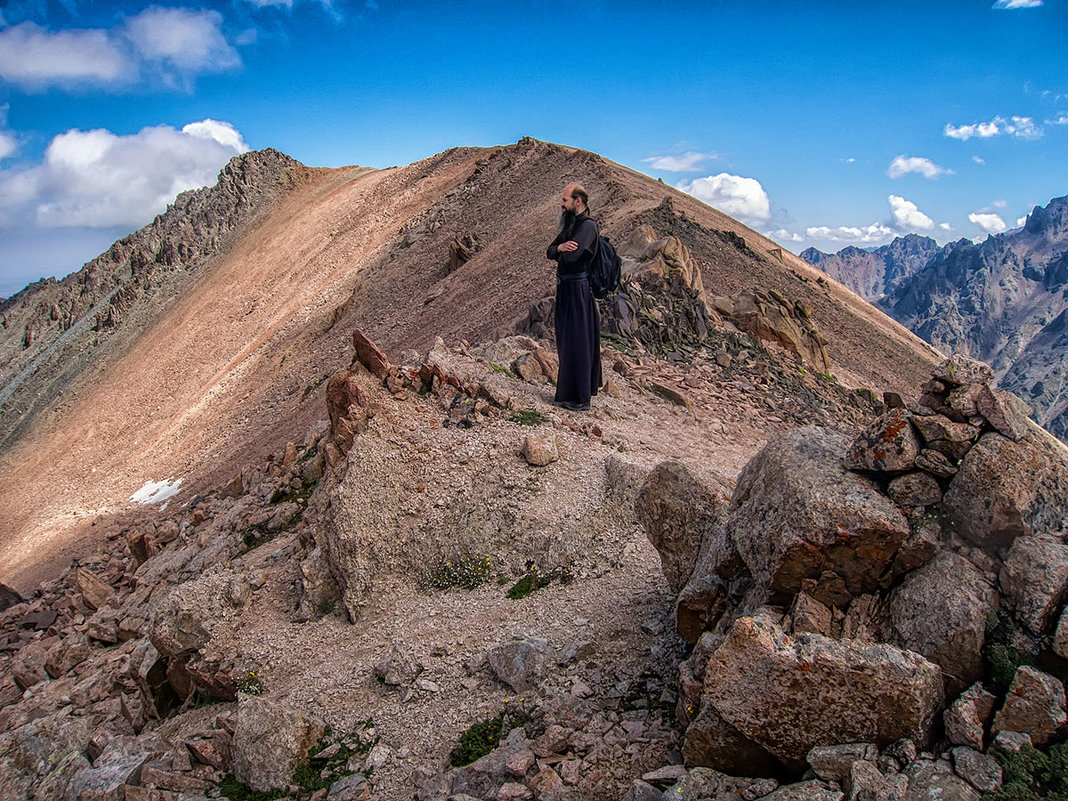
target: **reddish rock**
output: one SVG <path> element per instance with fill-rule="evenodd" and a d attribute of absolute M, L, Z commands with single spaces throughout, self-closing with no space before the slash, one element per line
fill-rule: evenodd
<path fill-rule="evenodd" d="M 353 331 L 352 340 L 355 351 L 355 358 L 374 375 L 382 381 L 387 377 L 390 365 L 387 357 L 361 330 L 357 329 Z"/>
<path fill-rule="evenodd" d="M 1001 710 L 996 714 L 992 726 L 991 733 L 996 734 L 1002 731 L 1027 733 L 1036 746 L 1046 745 L 1053 738 L 1057 730 L 1068 718 L 1066 714 L 1066 698 L 1064 686 L 1058 679 L 1029 666 L 1021 666 L 1016 673 Z"/>
<path fill-rule="evenodd" d="M 882 472 L 901 472 L 912 469 L 922 445 L 910 422 L 908 413 L 903 409 L 891 409 L 856 438 L 846 453 L 845 464 L 849 469 Z"/>
<path fill-rule="evenodd" d="M 943 693 L 941 669 L 921 656 L 889 646 L 846 640 L 838 641 L 810 633 L 790 638 L 767 616 L 740 618 L 707 664 L 702 709 L 707 704 L 748 739 L 762 746 L 788 766 L 801 767 L 813 746 L 830 743 L 873 742 L 882 747 L 907 736 L 920 744 L 929 742 L 934 717 L 942 710 Z"/>
<path fill-rule="evenodd" d="M 347 454 L 357 436 L 365 430 L 369 416 L 366 397 L 360 387 L 357 375 L 346 370 L 340 370 L 332 376 L 327 385 L 326 396 L 327 406 L 333 440 L 343 455 Z"/>
<path fill-rule="evenodd" d="M 887 494 L 900 506 L 910 508 L 930 506 L 939 502 L 942 497 L 942 490 L 936 479 L 926 472 L 916 471 L 896 477 L 888 484 Z"/>
<path fill-rule="evenodd" d="M 731 500 L 730 535 L 758 587 L 770 589 L 772 603 L 788 603 L 807 577 L 817 579 L 829 572 L 839 578 L 850 595 L 873 592 L 910 532 L 906 517 L 881 491 L 874 482 L 843 467 L 841 454 L 849 444 L 843 434 L 811 426 L 778 434 L 743 468 Z M 809 593 L 826 603 L 817 593 Z"/>

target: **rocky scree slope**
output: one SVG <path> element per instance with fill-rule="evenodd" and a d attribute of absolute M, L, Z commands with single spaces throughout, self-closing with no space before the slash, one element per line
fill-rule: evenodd
<path fill-rule="evenodd" d="M 1061 439 L 1068 437 L 1068 394 L 1063 355 L 1068 304 L 1068 197 L 1055 198 L 1045 207 L 1036 207 L 1021 229 L 990 237 L 978 245 L 964 239 L 931 251 L 931 240 L 909 236 L 871 252 L 846 249 L 833 256 L 808 251 L 802 256 L 846 283 L 939 349 L 967 353 L 992 365 L 999 384 L 1034 405 L 1036 420 Z M 926 264 L 916 266 L 926 253 Z"/>
<path fill-rule="evenodd" d="M 121 332 L 127 346 L 198 275 L 208 260 L 224 252 L 232 243 L 236 231 L 250 222 L 265 204 L 307 179 L 307 168 L 276 150 L 269 149 L 234 157 L 220 172 L 215 186 L 181 193 L 164 213 L 147 226 L 115 243 L 110 249 L 61 281 L 50 279 L 32 284 L 0 304 L 0 449 L 15 440 L 86 371 L 107 355 L 123 348 L 122 344 L 108 346 L 109 340 Z"/>

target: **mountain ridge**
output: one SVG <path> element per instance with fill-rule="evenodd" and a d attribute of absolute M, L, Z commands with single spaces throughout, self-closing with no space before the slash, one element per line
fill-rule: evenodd
<path fill-rule="evenodd" d="M 943 350 L 961 352 L 990 363 L 1001 386 L 1034 405 L 1037 421 L 1061 439 L 1068 437 L 1068 374 L 1058 351 L 1060 319 L 1068 304 L 1068 205 L 1068 197 L 1053 198 L 1046 206 L 1036 206 L 1021 228 L 989 237 L 979 244 L 962 239 L 931 251 L 926 265 L 906 275 L 893 254 L 905 236 L 863 258 L 848 247 L 833 256 L 805 251 L 806 257 L 860 293 L 925 340 Z M 890 288 L 884 295 L 870 294 L 879 285 Z"/>

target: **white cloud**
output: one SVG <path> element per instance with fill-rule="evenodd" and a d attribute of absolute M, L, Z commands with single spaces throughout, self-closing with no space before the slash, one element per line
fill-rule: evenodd
<path fill-rule="evenodd" d="M 952 226 L 948 223 L 940 223 L 938 227 L 944 231 L 949 232 L 953 230 Z"/>
<path fill-rule="evenodd" d="M 759 222 L 769 220 L 771 215 L 769 198 L 760 183 L 755 179 L 738 176 L 724 173 L 679 183 L 678 188 L 731 216 L 747 221 Z"/>
<path fill-rule="evenodd" d="M 716 154 L 695 152 L 691 151 L 677 156 L 670 155 L 650 157 L 642 160 L 654 169 L 672 172 L 686 172 L 698 170 L 707 162 L 716 158 Z"/>
<path fill-rule="evenodd" d="M 222 16 L 216 11 L 153 7 L 127 19 L 115 29 L 78 29 L 50 31 L 29 21 L 0 31 L 0 78 L 27 91 L 41 91 L 52 87 L 103 86 L 114 89 L 128 88 L 144 77 L 160 79 L 167 86 L 187 88 L 198 74 L 224 71 L 241 66 L 240 57 L 221 32 Z"/>
<path fill-rule="evenodd" d="M 162 67 L 176 70 L 183 75 L 205 72 L 220 72 L 240 65 L 240 57 L 221 32 L 222 17 L 218 12 L 207 10 L 198 11 L 182 8 L 164 8 L 153 6 L 126 21 L 125 34 L 145 61 Z"/>
<path fill-rule="evenodd" d="M 1026 222 L 1028 218 L 1028 214 L 1018 218 L 1016 224 L 1017 227 L 1022 227 Z"/>
<path fill-rule="evenodd" d="M 1043 4 L 1043 0 L 996 0 L 991 9 L 1006 10 L 1010 10 L 1041 7 Z"/>
<path fill-rule="evenodd" d="M 994 213 L 970 213 L 968 216 L 969 221 L 976 225 L 988 234 L 999 234 L 1007 231 L 1007 225 L 1000 216 Z"/>
<path fill-rule="evenodd" d="M 915 229 L 930 230 L 934 228 L 935 224 L 931 218 L 919 210 L 916 204 L 902 197 L 894 195 L 889 195 L 888 200 L 891 207 L 891 212 L 895 226 L 902 230 L 911 231 Z"/>
<path fill-rule="evenodd" d="M 113 83 L 129 81 L 135 68 L 107 31 L 96 29 L 75 30 L 52 33 L 31 22 L 25 22 L 0 32 L 0 78 L 26 89 L 40 89 L 52 85 L 66 87 L 86 83 Z"/>
<path fill-rule="evenodd" d="M 1007 207 L 1007 202 L 1003 199 L 999 199 L 992 201 L 991 205 L 997 208 L 1003 209 Z"/>
<path fill-rule="evenodd" d="M 145 128 L 136 134 L 121 136 L 102 129 L 88 131 L 72 130 L 53 138 L 40 165 L 27 170 L 0 172 L 0 207 L 11 225 L 21 220 L 44 228 L 77 226 L 95 228 L 123 225 L 137 227 L 147 223 L 181 192 L 213 183 L 220 168 L 233 156 L 249 149 L 240 135 L 229 123 L 207 120 L 189 124 L 181 131 L 165 125 Z"/>
<path fill-rule="evenodd" d="M 944 174 L 953 174 L 953 171 L 939 166 L 929 159 L 921 157 L 910 157 L 903 155 L 898 155 L 891 163 L 888 169 L 888 174 L 893 180 L 911 173 L 917 173 L 928 179 L 933 179 Z"/>
<path fill-rule="evenodd" d="M 947 123 L 944 129 L 944 136 L 964 141 L 974 137 L 983 138 L 990 138 L 1002 135 L 1006 135 L 1024 139 L 1037 139 L 1043 135 L 1042 129 L 1035 125 L 1033 118 L 1029 117 L 1013 116 L 1010 120 L 997 115 L 993 120 L 986 122 L 981 122 L 968 125 L 957 126 Z"/>
<path fill-rule="evenodd" d="M 980 165 L 985 165 L 986 163 L 984 159 L 977 155 L 975 155 L 971 158 L 973 162 Z"/>
<path fill-rule="evenodd" d="M 897 235 L 894 230 L 879 222 L 863 227 L 842 227 L 832 228 L 824 226 L 806 228 L 806 234 L 809 239 L 821 239 L 839 242 L 867 244 L 885 241 Z"/>
<path fill-rule="evenodd" d="M 12 133 L 8 131 L 6 123 L 9 106 L 6 104 L 0 106 L 0 160 L 8 157 L 15 153 L 18 148 L 18 141 Z"/>
<path fill-rule="evenodd" d="M 803 242 L 805 238 L 796 233 L 783 229 L 778 229 L 778 230 L 767 232 L 765 235 L 771 239 L 777 241 Z"/>
<path fill-rule="evenodd" d="M 853 157 L 848 157 L 842 160 L 848 164 L 852 164 L 856 162 L 856 159 Z"/>
<path fill-rule="evenodd" d="M 1056 119 L 1052 120 L 1047 120 L 1044 122 L 1048 125 L 1068 125 L 1068 114 L 1064 113 L 1060 113 Z"/>

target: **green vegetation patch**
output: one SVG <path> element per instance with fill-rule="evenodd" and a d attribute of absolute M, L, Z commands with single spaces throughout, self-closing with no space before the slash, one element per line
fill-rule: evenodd
<path fill-rule="evenodd" d="M 533 409 L 525 409 L 514 413 L 509 417 L 510 421 L 521 425 L 534 426 L 539 425 L 545 421 L 544 415 L 538 411 Z"/>
<path fill-rule="evenodd" d="M 535 562 L 527 562 L 527 572 L 507 590 L 507 597 L 513 600 L 519 600 L 527 597 L 536 591 L 548 587 L 554 579 L 561 583 L 568 583 L 574 578 L 571 569 L 573 562 L 570 558 L 567 565 L 556 567 L 547 572 L 540 569 Z"/>
<path fill-rule="evenodd" d="M 1021 654 L 1015 646 L 1016 630 L 1015 624 L 1010 613 L 1000 607 L 989 611 L 985 623 L 985 644 L 983 648 L 983 656 L 987 671 L 987 676 L 1001 695 L 1007 692 L 1020 665 L 1033 665 L 1033 660 L 1025 654 Z"/>
<path fill-rule="evenodd" d="M 1046 753 L 1030 745 L 1025 745 L 1017 752 L 995 750 L 991 751 L 1003 767 L 1003 786 L 996 790 L 983 795 L 984 801 L 1037 801 L 1043 799 L 1062 801 L 1068 798 L 1068 742 L 1052 746 Z"/>
<path fill-rule="evenodd" d="M 423 575 L 421 582 L 424 587 L 443 590 L 455 587 L 473 590 L 492 579 L 492 561 L 489 555 L 483 554 L 445 560 L 427 570 Z"/>

